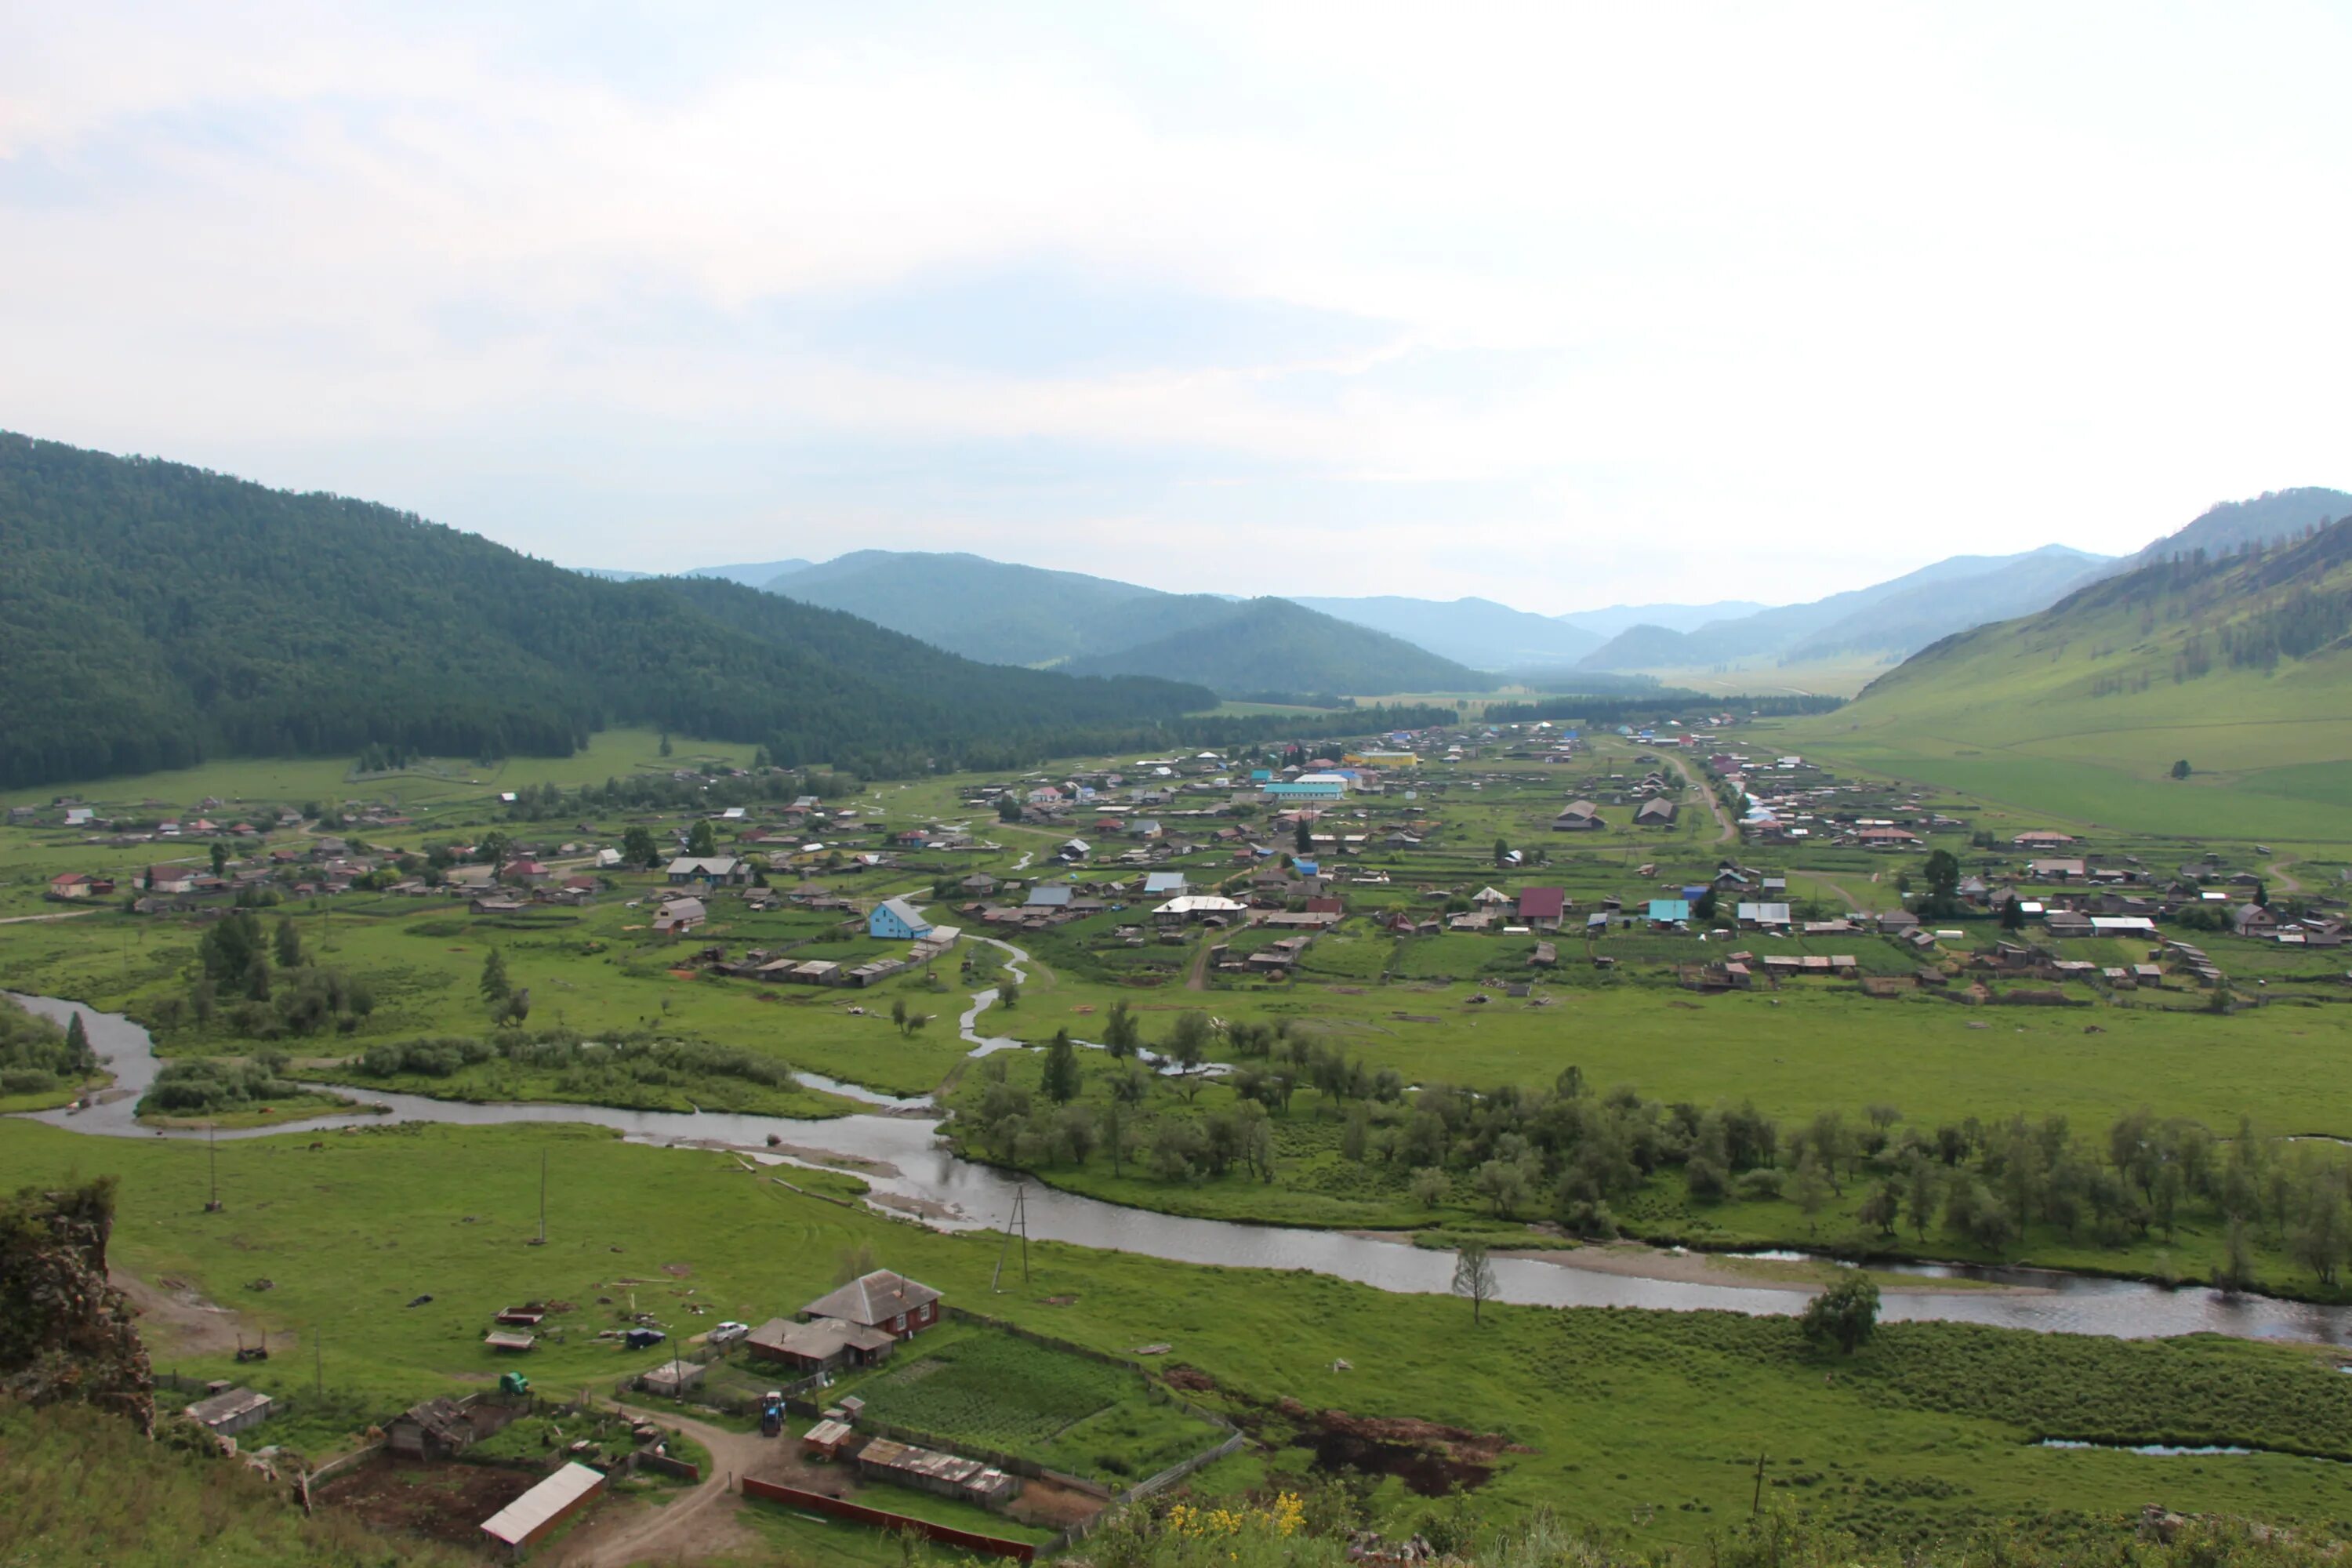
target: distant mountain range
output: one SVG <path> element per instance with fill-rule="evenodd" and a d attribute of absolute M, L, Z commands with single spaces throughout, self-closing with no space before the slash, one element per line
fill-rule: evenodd
<path fill-rule="evenodd" d="M 1855 656 L 1904 657 L 1957 630 L 2042 609 L 2110 559 L 2055 545 L 2016 555 L 1952 557 L 1886 582 L 1803 604 L 1766 609 L 1679 632 L 1654 624 L 1632 626 L 1580 661 L 1583 668 L 1621 670 L 1697 668 L 1767 661 L 1783 663 Z"/>
<path fill-rule="evenodd" d="M 1769 606 L 1749 601 L 1623 605 L 1546 616 L 1479 596 L 1444 601 L 1399 595 L 1244 598 L 1212 594 L 1171 594 L 1119 580 L 994 561 L 976 554 L 860 550 L 815 565 L 802 559 L 696 569 L 685 575 L 725 578 L 803 602 L 846 612 L 975 660 L 1081 672 L 1144 671 L 1209 686 L 1227 697 L 1293 694 L 1377 695 L 1400 691 L 1486 691 L 1510 681 L 1559 689 L 1622 687 L 1657 671 L 1833 661 L 1897 661 L 1958 631 L 2043 610 L 2073 589 L 2171 553 L 2231 551 L 2246 541 L 2277 540 L 2352 510 L 2352 495 L 2307 488 L 2219 506 L 2133 557 L 2116 559 L 2054 544 L 2011 555 L 1952 557 L 1885 582 L 1799 605 Z"/>
<path fill-rule="evenodd" d="M 1407 641 L 1282 600 L 1171 594 L 1110 579 L 997 562 L 972 554 L 859 551 L 817 565 L 798 566 L 762 584 L 770 593 L 857 616 L 974 659 L 1092 674 L 1149 673 L 1208 686 L 1224 695 L 1375 695 L 1403 691 L 1482 691 L 1496 680 Z"/>
<path fill-rule="evenodd" d="M 1465 666 L 1490 670 L 1572 664 L 1602 645 L 1604 636 L 1565 620 L 1517 610 L 1488 599 L 1473 597 L 1446 602 L 1396 596 L 1354 598 L 1293 596 L 1291 602 L 1328 616 L 1399 637 Z"/>

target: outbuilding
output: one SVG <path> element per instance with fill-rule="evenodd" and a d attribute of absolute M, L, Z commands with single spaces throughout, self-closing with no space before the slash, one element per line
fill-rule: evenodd
<path fill-rule="evenodd" d="M 185 1414 L 217 1436 L 227 1437 L 267 1420 L 275 1406 L 270 1396 L 247 1388 L 238 1387 L 217 1393 L 185 1408 Z"/>
<path fill-rule="evenodd" d="M 520 1562 L 530 1546 L 546 1538 L 586 1506 L 606 1487 L 606 1476 L 586 1466 L 572 1461 L 482 1523 L 481 1530 L 508 1562 Z"/>

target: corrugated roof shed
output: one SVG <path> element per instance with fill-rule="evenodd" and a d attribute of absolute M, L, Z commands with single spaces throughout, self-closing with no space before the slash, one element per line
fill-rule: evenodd
<path fill-rule="evenodd" d="M 569 1463 L 484 1522 L 482 1531 L 509 1547 L 524 1544 L 534 1534 L 605 1484 L 605 1476 L 591 1468 L 574 1462 Z"/>

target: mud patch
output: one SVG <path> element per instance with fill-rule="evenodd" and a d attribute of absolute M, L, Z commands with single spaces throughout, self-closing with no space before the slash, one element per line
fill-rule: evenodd
<path fill-rule="evenodd" d="M 541 1478 L 526 1472 L 478 1465 L 425 1465 L 378 1461 L 335 1479 L 315 1495 L 321 1505 L 358 1516 L 375 1530 L 418 1535 L 471 1548 L 481 1542 L 480 1523 L 529 1490 Z"/>
<path fill-rule="evenodd" d="M 1490 1480 L 1502 1453 L 1518 1450 L 1499 1434 L 1479 1434 L 1416 1418 L 1358 1416 L 1338 1410 L 1314 1411 L 1286 1398 L 1276 1408 L 1297 1428 L 1288 1445 L 1313 1453 L 1317 1468 L 1395 1476 L 1416 1496 L 1442 1497 L 1456 1486 L 1472 1491 Z"/>

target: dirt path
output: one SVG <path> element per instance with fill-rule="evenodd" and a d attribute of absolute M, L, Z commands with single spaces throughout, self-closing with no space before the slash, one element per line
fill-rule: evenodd
<path fill-rule="evenodd" d="M 644 1410 L 616 1403 L 615 1407 L 629 1415 L 684 1432 L 710 1452 L 710 1466 L 703 1480 L 688 1492 L 662 1506 L 601 1518 L 571 1537 L 555 1561 L 571 1568 L 614 1568 L 653 1561 L 690 1562 L 744 1549 L 755 1542 L 751 1531 L 737 1521 L 733 1481 L 775 1460 L 779 1441 L 734 1431 L 667 1412 Z"/>
<path fill-rule="evenodd" d="M 1186 990 L 1193 992 L 1204 992 L 1208 989 L 1207 977 L 1210 944 L 1203 939 L 1197 953 L 1189 966 L 1185 982 Z"/>
<path fill-rule="evenodd" d="M 1689 767 L 1679 756 L 1668 758 L 1688 786 L 1698 789 L 1719 829 L 1715 843 L 1721 844 L 1733 842 L 1737 837 L 1737 829 L 1712 787 L 1696 777 Z"/>
<path fill-rule="evenodd" d="M 117 1268 L 109 1270 L 108 1282 L 123 1292 L 139 1317 L 140 1334 L 161 1358 L 230 1354 L 243 1342 L 258 1342 L 262 1331 L 236 1311 L 208 1300 L 193 1288 L 165 1275 L 152 1283 Z M 271 1335 L 272 1347 L 295 1343 L 292 1333 Z"/>
<path fill-rule="evenodd" d="M 2298 863 L 2294 858 L 2284 858 L 2269 863 L 2265 869 L 2283 890 L 2291 895 L 2301 894 L 2304 890 L 2303 883 L 2289 873 L 2286 868 Z"/>
<path fill-rule="evenodd" d="M 50 922 L 68 920 L 100 912 L 97 908 L 13 917 L 0 919 L 0 925 Z"/>
<path fill-rule="evenodd" d="M 1850 910 L 1857 911 L 1866 911 L 1866 906 L 1863 901 L 1856 899 L 1845 887 L 1820 873 L 1798 868 L 1796 874 L 1803 876 L 1825 888 L 1844 900 Z"/>

